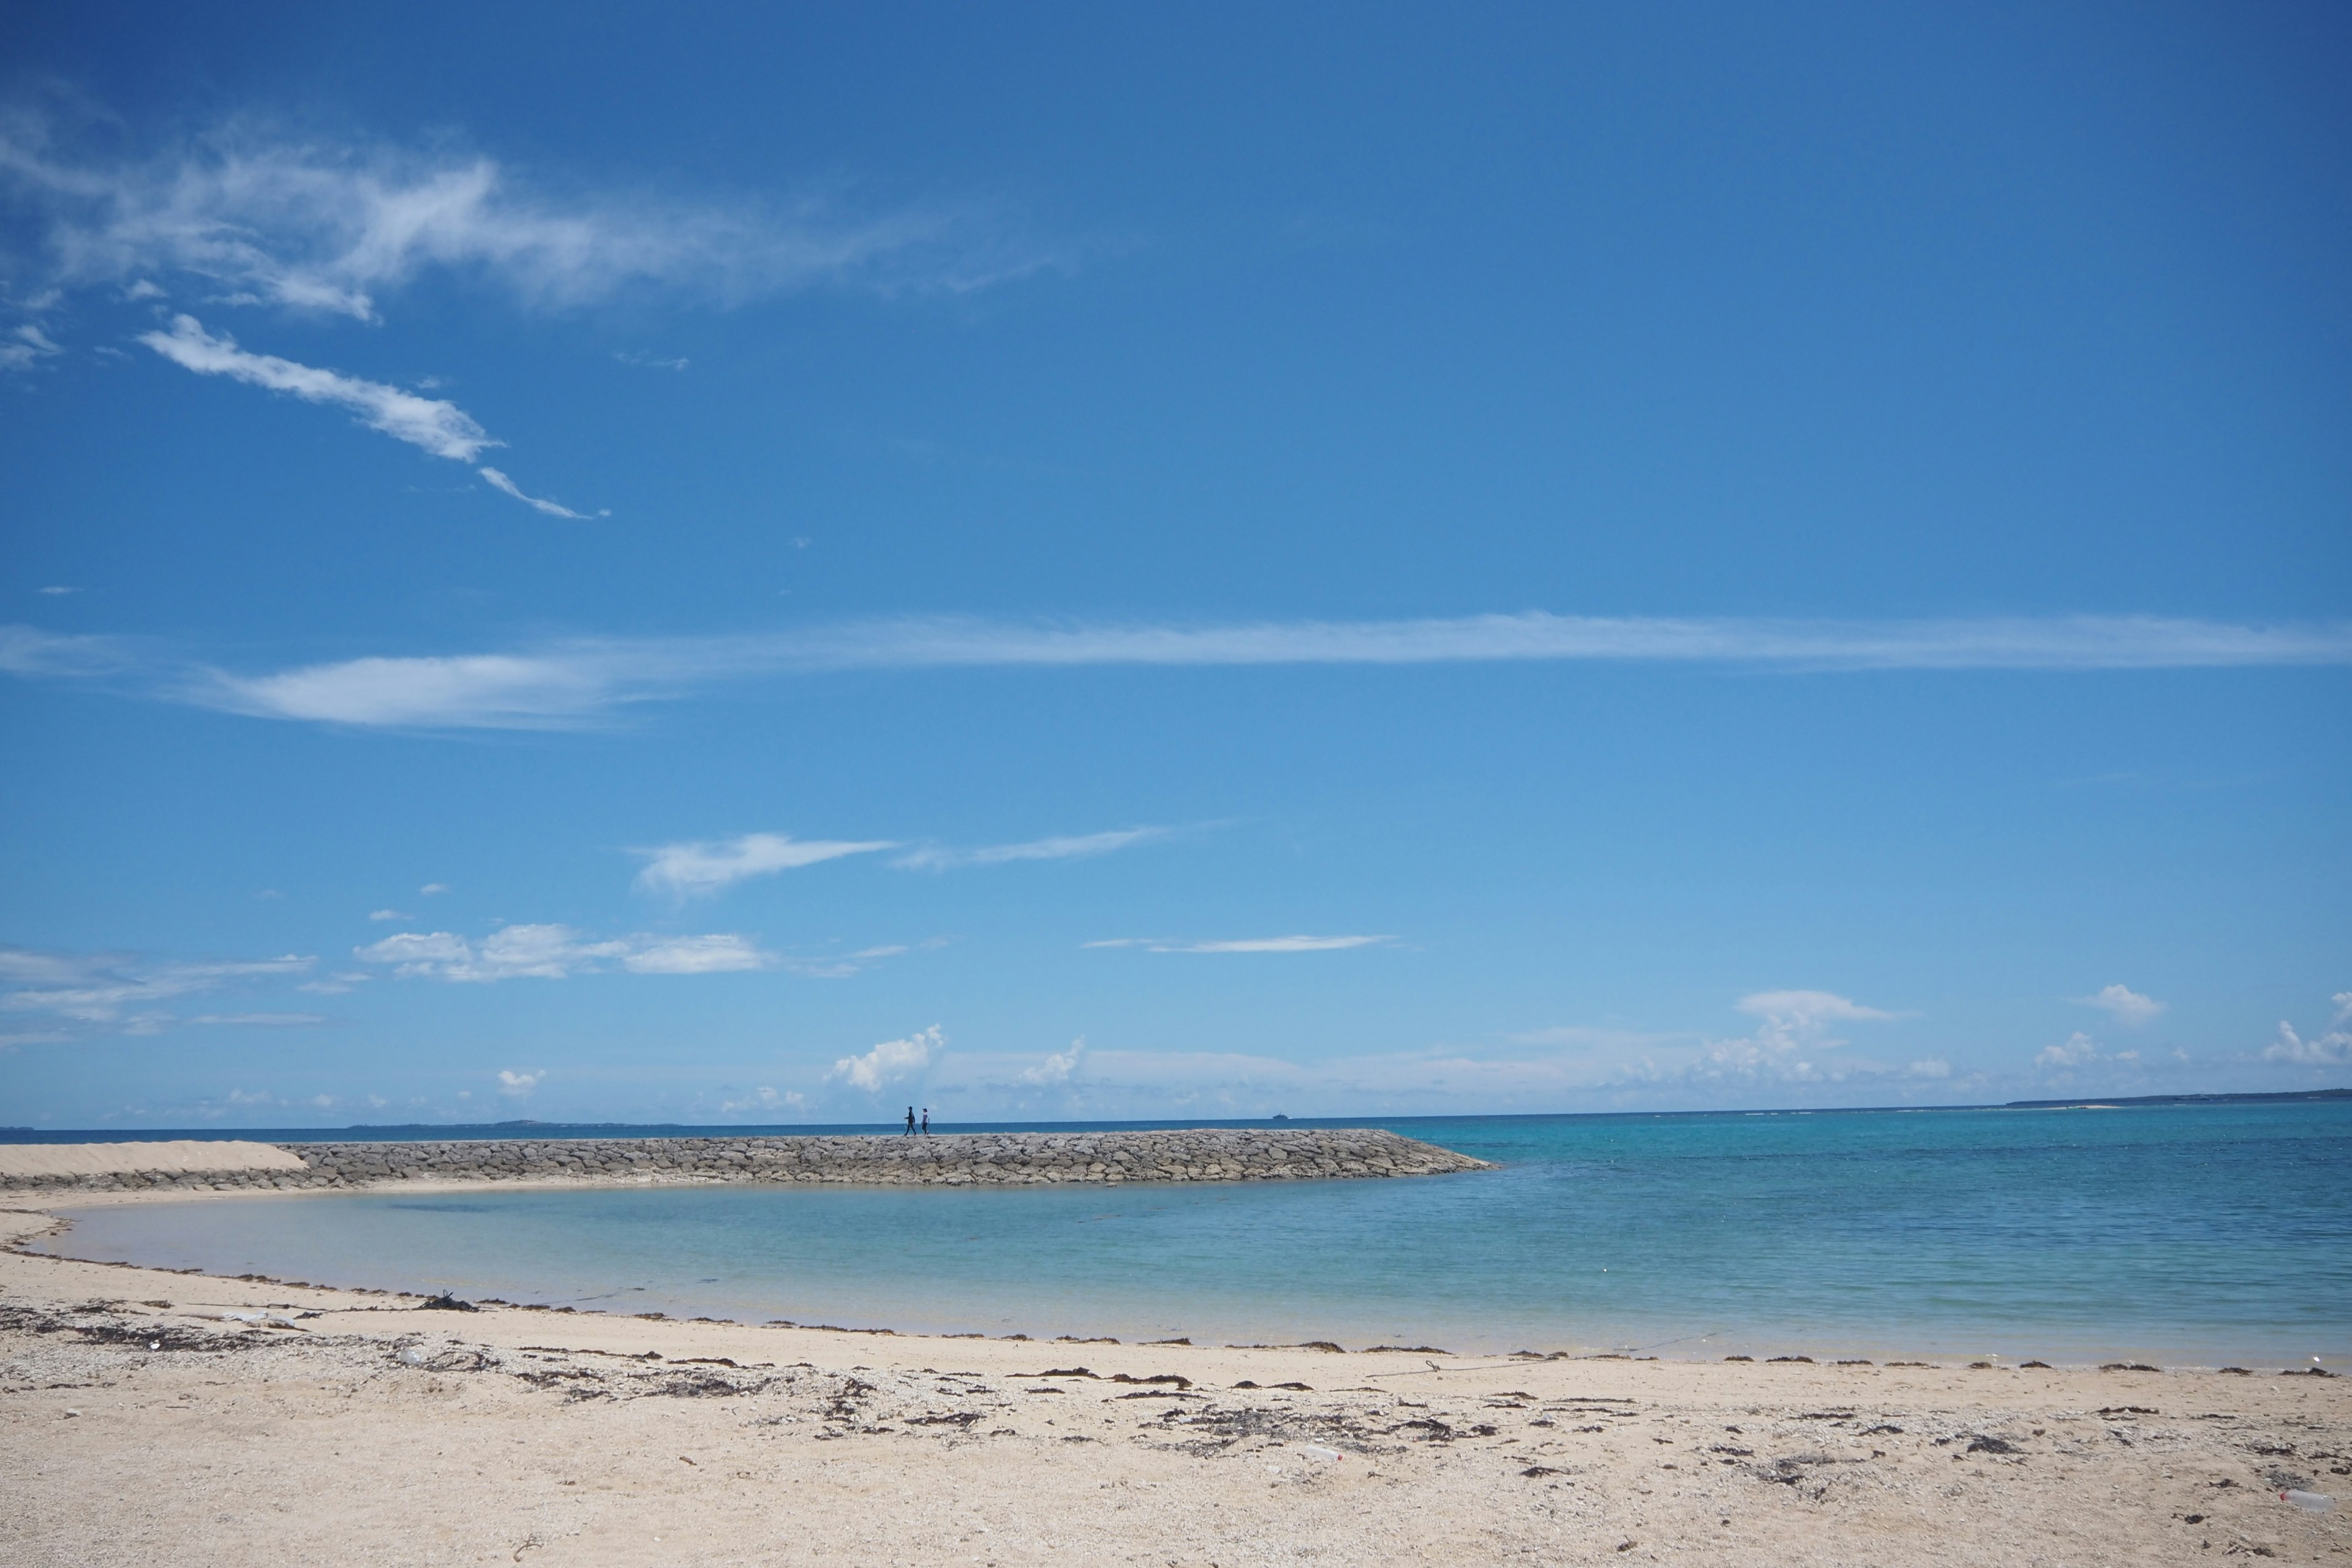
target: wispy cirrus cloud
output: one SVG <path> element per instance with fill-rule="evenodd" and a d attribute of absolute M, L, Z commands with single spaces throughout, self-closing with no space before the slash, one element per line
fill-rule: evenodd
<path fill-rule="evenodd" d="M 647 934 L 597 940 L 562 923 L 511 924 L 478 940 L 446 931 L 401 933 L 353 949 L 353 956 L 363 963 L 389 965 L 398 978 L 426 978 L 462 983 L 490 983 L 517 978 L 561 979 L 616 969 L 630 973 L 681 975 L 741 972 L 772 967 L 782 961 L 743 936 L 729 933 L 679 936 Z"/>
<path fill-rule="evenodd" d="M 274 959 L 219 962 L 152 961 L 123 954 L 78 954 L 0 946 L 0 1012 L 45 1016 L 58 1025 L 41 1037 L 61 1039 L 104 1033 L 152 1034 L 182 1022 L 162 1005 L 176 998 L 213 992 L 242 983 L 299 976 L 312 969 L 314 958 L 291 954 Z M 212 1016 L 195 1022 L 217 1022 L 223 1016 Z"/>
<path fill-rule="evenodd" d="M 1137 947 L 1152 952 L 1209 954 L 1246 953 L 1287 953 L 1337 951 L 1387 944 L 1397 940 L 1391 935 L 1313 935 L 1297 934 L 1269 937 L 1183 942 L 1144 938 L 1120 938 L 1092 941 L 1080 944 L 1085 950 Z"/>
<path fill-rule="evenodd" d="M 20 324 L 0 339 L 0 371 L 20 371 L 31 369 L 45 360 L 62 354 L 65 350 L 49 338 L 37 323 L 27 322 Z"/>
<path fill-rule="evenodd" d="M 242 349 L 227 334 L 212 335 L 191 315 L 173 316 L 169 330 L 142 333 L 136 340 L 175 364 L 199 374 L 218 375 L 310 402 L 340 407 L 354 415 L 362 425 L 440 458 L 471 465 L 485 449 L 505 444 L 491 437 L 479 423 L 448 400 L 425 397 L 405 389 Z M 500 469 L 481 464 L 475 471 L 495 489 L 548 515 L 584 521 L 586 516 L 553 501 L 526 494 Z"/>
<path fill-rule="evenodd" d="M 537 309 L 575 308 L 639 288 L 722 304 L 818 287 L 960 294 L 1070 263 L 1067 252 L 1037 245 L 993 212 L 968 201 L 858 206 L 819 192 L 737 201 L 700 201 L 614 189 L 562 197 L 539 193 L 487 153 L 296 133 L 248 117 L 131 153 L 100 151 L 55 117 L 23 105 L 0 115 L 0 183 L 24 216 L 18 270 L 61 289 L 103 286 L 160 295 L 157 280 L 192 279 L 236 301 L 377 321 L 384 300 L 427 272 L 496 284 Z"/>
<path fill-rule="evenodd" d="M 1016 843 L 965 848 L 924 846 L 894 859 L 892 864 L 901 868 L 938 870 L 963 867 L 991 866 L 1026 861 L 1054 860 L 1100 856 L 1169 835 L 1168 827 L 1146 826 L 1082 835 L 1056 836 Z"/>
<path fill-rule="evenodd" d="M 339 406 L 356 416 L 364 426 L 441 458 L 468 464 L 486 448 L 500 445 L 474 419 L 448 401 L 425 397 L 396 387 L 244 350 L 226 335 L 213 336 L 192 316 L 181 314 L 172 319 L 169 330 L 142 333 L 137 341 L 168 360 L 195 374 L 218 375 L 310 402 Z"/>
<path fill-rule="evenodd" d="M 710 895 L 746 879 L 770 875 L 845 857 L 896 848 L 895 841 L 795 840 L 787 835 L 763 832 L 745 835 L 733 839 L 685 841 L 634 851 L 647 861 L 635 880 L 639 889 L 680 899 Z"/>
<path fill-rule="evenodd" d="M 0 668 L 38 677 L 81 673 L 68 666 L 111 658 L 125 672 L 142 671 L 154 695 L 252 716 L 370 727 L 431 729 L 584 728 L 609 723 L 634 706 L 682 699 L 745 681 L 857 670 L 986 668 L 1364 666 L 1494 662 L 1665 663 L 1807 673 L 1958 670 L 2077 672 L 2352 665 L 2352 621 L 2263 626 L 2143 616 L 2083 616 L 2027 619 L 1808 622 L 1729 618 L 1591 617 L 1533 613 L 1404 621 L 1261 623 L 1222 626 L 1040 625 L 974 620 L 892 620 L 723 637 L 563 639 L 505 652 L 368 657 L 251 675 L 136 652 L 120 638 L 62 639 L 25 627 L 0 628 Z"/>

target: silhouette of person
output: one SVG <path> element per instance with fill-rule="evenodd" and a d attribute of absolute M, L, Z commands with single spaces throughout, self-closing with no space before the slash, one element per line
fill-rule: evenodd
<path fill-rule="evenodd" d="M 907 1110 L 906 1118 L 905 1135 L 911 1135 L 915 1133 L 917 1118 L 914 1108 L 910 1105 Z"/>
<path fill-rule="evenodd" d="M 929 1131 L 929 1109 L 924 1107 L 921 1119 L 921 1134 L 928 1136 Z"/>

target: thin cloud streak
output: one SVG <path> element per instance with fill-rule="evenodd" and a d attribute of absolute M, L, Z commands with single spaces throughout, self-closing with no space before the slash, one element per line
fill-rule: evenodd
<path fill-rule="evenodd" d="M 2227 668 L 2342 667 L 2352 663 L 2352 621 L 2260 626 L 2151 616 L 1844 621 L 1575 616 L 1534 613 L 1405 621 L 1262 623 L 1224 626 L 1041 625 L 966 619 L 889 620 L 766 635 L 696 638 L 578 638 L 505 653 L 372 657 L 249 676 L 194 664 L 152 672 L 160 696 L 253 716 L 374 727 L 480 729 L 588 728 L 610 722 L 631 706 L 680 699 L 725 683 L 853 670 L 1116 666 L 1195 668 L 1553 662 L 1694 665 L 1802 673 L 1922 671 L 2101 672 Z M 104 638 L 62 639 L 26 627 L 0 628 L 0 668 L 31 676 L 72 674 L 110 658 L 130 665 L 128 645 Z"/>
<path fill-rule="evenodd" d="M 362 425 L 440 458 L 470 464 L 485 449 L 504 445 L 452 402 L 421 396 L 394 386 L 242 349 L 228 335 L 213 336 L 192 316 L 174 316 L 171 331 L 143 333 L 136 340 L 172 362 L 198 374 L 216 374 L 313 403 L 342 407 L 355 415 Z M 544 514 L 587 521 L 588 517 L 554 501 L 528 495 L 503 471 L 483 464 L 476 472 L 494 488 Z"/>
<path fill-rule="evenodd" d="M 142 333 L 135 340 L 193 374 L 219 375 L 310 402 L 342 407 L 356 415 L 362 425 L 444 458 L 469 463 L 487 447 L 500 446 L 477 421 L 446 400 L 425 398 L 399 388 L 241 349 L 231 336 L 212 336 L 194 317 L 183 313 L 173 318 L 170 331 Z"/>
<path fill-rule="evenodd" d="M 1022 861 L 1052 860 L 1098 856 L 1165 836 L 1170 830 L 1157 826 L 1083 835 L 1052 837 L 1019 843 L 960 849 L 931 847 L 919 848 L 891 862 L 899 868 L 936 870 L 960 867 L 992 866 Z"/>
<path fill-rule="evenodd" d="M 841 858 L 895 848 L 894 841 L 848 841 L 797 840 L 779 833 L 753 833 L 726 841 L 686 841 L 635 851 L 647 862 L 635 879 L 639 889 L 680 899 L 712 894 L 745 879 L 803 868 Z"/>
<path fill-rule="evenodd" d="M 1391 935 L 1351 935 L 1320 936 L 1297 934 L 1265 938 L 1219 940 L 1186 942 L 1151 939 L 1126 938 L 1093 941 L 1080 944 L 1084 950 L 1136 947 L 1160 953 L 1225 954 L 1230 953 L 1285 953 L 1336 951 L 1386 944 L 1397 940 Z"/>

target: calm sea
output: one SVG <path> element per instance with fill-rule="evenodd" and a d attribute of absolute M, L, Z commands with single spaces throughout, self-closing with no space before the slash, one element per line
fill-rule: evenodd
<path fill-rule="evenodd" d="M 2121 1357 L 2278 1366 L 2352 1361 L 2352 1102 L 2242 1106 L 1417 1119 L 1375 1123 L 1502 1163 L 1495 1172 L 1416 1180 L 1002 1190 L 719 1187 L 283 1196 L 82 1210 L 51 1249 L 78 1257 L 626 1311 L 951 1332 L 1440 1346 L 1464 1352 L 1621 1350 L 1674 1357 L 1748 1353 L 1994 1355 L 2066 1362 Z"/>

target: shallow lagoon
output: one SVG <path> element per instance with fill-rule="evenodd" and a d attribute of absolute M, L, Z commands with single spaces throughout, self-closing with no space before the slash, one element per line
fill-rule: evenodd
<path fill-rule="evenodd" d="M 2352 1356 L 2352 1103 L 2179 1108 L 1434 1119 L 1372 1122 L 1503 1163 L 1495 1173 L 1399 1181 L 975 1190 L 715 1186 L 263 1197 L 83 1209 L 55 1249 L 73 1256 L 618 1310 L 960 1332 L 1443 1345 L 1458 1351 L 1616 1350 L 1668 1355 L 1921 1353 L 2294 1364 Z"/>

